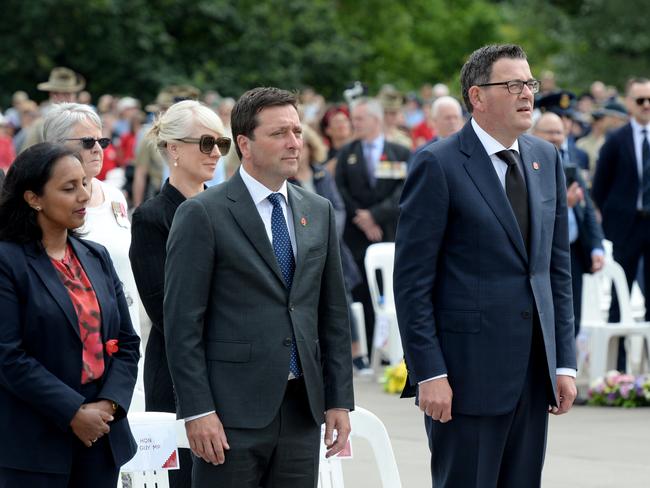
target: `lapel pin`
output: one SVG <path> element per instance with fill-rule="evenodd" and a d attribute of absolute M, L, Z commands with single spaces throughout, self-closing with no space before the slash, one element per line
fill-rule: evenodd
<path fill-rule="evenodd" d="M 539 170 L 540 166 L 538 162 L 534 162 L 533 161 L 532 166 L 534 170 Z"/>
<path fill-rule="evenodd" d="M 350 154 L 347 161 L 349 165 L 353 165 L 357 163 L 357 158 L 355 154 Z"/>
<path fill-rule="evenodd" d="M 307 219 L 303 216 L 302 218 L 301 216 L 300 222 L 303 227 L 307 226 Z"/>

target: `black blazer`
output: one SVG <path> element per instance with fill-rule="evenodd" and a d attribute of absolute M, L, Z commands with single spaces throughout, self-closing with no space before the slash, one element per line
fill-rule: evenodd
<path fill-rule="evenodd" d="M 404 181 L 395 179 L 378 179 L 374 187 L 370 186 L 367 164 L 363 154 L 362 144 L 361 140 L 356 140 L 342 148 L 339 154 L 336 170 L 336 184 L 346 206 L 347 216 L 344 238 L 357 261 L 363 260 L 367 247 L 371 244 L 366 238 L 364 233 L 352 222 L 357 209 L 366 209 L 370 211 L 377 224 L 382 228 L 384 241 L 394 241 L 399 211 L 399 201 Z M 388 161 L 398 161 L 407 162 L 411 152 L 403 146 L 385 141 L 383 153 Z"/>
<path fill-rule="evenodd" d="M 117 338 L 119 350 L 111 356 L 104 352 L 105 369 L 97 396 L 85 399 L 81 393 L 82 343 L 79 335 L 78 320 L 70 298 L 47 254 L 36 243 L 24 244 L 0 242 L 0 309 L 2 313 L 0 332 L 0 449 L 0 467 L 49 473 L 66 473 L 70 471 L 73 454 L 80 442 L 68 425 L 82 404 L 97 399 L 108 399 L 120 405 L 108 435 L 116 466 L 122 465 L 136 453 L 136 447 L 126 417 L 136 381 L 140 339 L 133 329 L 121 284 L 105 248 L 99 244 L 70 237 L 70 242 L 93 287 L 101 310 L 102 342 Z"/>
<path fill-rule="evenodd" d="M 176 208 L 187 199 L 166 180 L 160 193 L 137 208 L 132 217 L 132 238 L 129 256 L 139 294 L 148 316 L 152 322 L 152 328 L 147 342 L 144 360 L 144 385 L 146 410 L 151 411 L 176 412 L 171 380 L 168 368 L 165 347 L 163 324 L 164 270 L 166 258 L 166 244 Z"/>
<path fill-rule="evenodd" d="M 616 243 L 621 243 L 628 237 L 634 225 L 636 216 L 639 181 L 636 157 L 634 149 L 632 125 L 628 123 L 610 134 L 601 148 L 592 185 L 592 198 L 601 211 L 603 220 L 603 228 L 606 238 Z"/>

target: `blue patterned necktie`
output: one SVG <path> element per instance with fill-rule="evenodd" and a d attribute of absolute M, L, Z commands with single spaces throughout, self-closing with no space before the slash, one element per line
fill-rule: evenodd
<path fill-rule="evenodd" d="M 288 290 L 292 289 L 291 288 L 295 268 L 295 262 L 288 229 L 282 209 L 280 201 L 283 197 L 281 193 L 272 193 L 267 197 L 273 206 L 271 218 L 272 242 L 274 252 Z M 295 337 L 292 333 L 292 339 L 289 368 L 291 373 L 296 377 L 300 377 L 302 373 L 299 362 Z"/>
<path fill-rule="evenodd" d="M 642 206 L 644 211 L 650 211 L 650 145 L 648 141 L 648 134 L 646 129 L 642 129 L 642 136 L 643 139 L 642 144 Z"/>

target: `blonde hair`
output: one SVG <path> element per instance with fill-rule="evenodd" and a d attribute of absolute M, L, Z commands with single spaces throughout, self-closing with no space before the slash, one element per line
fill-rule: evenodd
<path fill-rule="evenodd" d="M 155 120 L 147 136 L 154 140 L 158 148 L 164 153 L 164 149 L 170 141 L 181 139 L 189 136 L 196 124 L 203 126 L 207 129 L 216 132 L 221 135 L 225 135 L 224 125 L 218 115 L 211 109 L 205 105 L 195 100 L 183 100 L 172 105 L 164 113 Z"/>
<path fill-rule="evenodd" d="M 302 136 L 304 145 L 308 146 L 310 151 L 310 163 L 315 162 L 320 164 L 324 162 L 327 156 L 327 149 L 317 132 L 307 125 L 303 123 L 302 128 Z"/>

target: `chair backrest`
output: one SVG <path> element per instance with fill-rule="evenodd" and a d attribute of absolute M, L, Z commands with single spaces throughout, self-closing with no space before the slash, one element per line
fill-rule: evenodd
<path fill-rule="evenodd" d="M 179 448 L 189 448 L 189 442 L 187 438 L 183 420 L 176 420 L 175 414 L 164 412 L 153 412 L 136 411 L 128 413 L 128 418 L 130 425 L 163 423 L 167 424 L 171 422 L 175 422 L 176 430 L 177 444 Z M 168 475 L 167 470 L 154 470 L 150 471 L 141 471 L 129 473 L 131 484 L 131 488 L 169 488 Z"/>
<path fill-rule="evenodd" d="M 394 256 L 395 250 L 394 243 L 377 243 L 369 246 L 366 252 L 364 264 L 374 310 L 379 310 L 383 306 L 390 307 L 394 307 L 393 284 L 393 274 Z M 380 294 L 379 284 L 377 278 L 377 272 L 380 272 L 382 283 L 382 291 Z"/>
<path fill-rule="evenodd" d="M 627 280 L 623 269 L 617 262 L 612 259 L 606 259 L 603 267 L 600 272 L 607 280 L 611 280 L 618 301 L 620 313 L 620 323 L 630 323 L 634 321 L 632 311 L 630 297 L 630 291 L 628 287 Z"/>
<path fill-rule="evenodd" d="M 378 417 L 371 412 L 359 406 L 355 406 L 355 410 L 350 413 L 351 430 L 351 438 L 363 438 L 369 443 L 374 455 L 383 488 L 401 488 L 401 482 L 397 465 L 388 433 L 384 425 Z M 322 455 L 319 470 L 319 488 L 344 488 L 342 465 L 343 461 L 335 457 L 324 460 Z"/>

